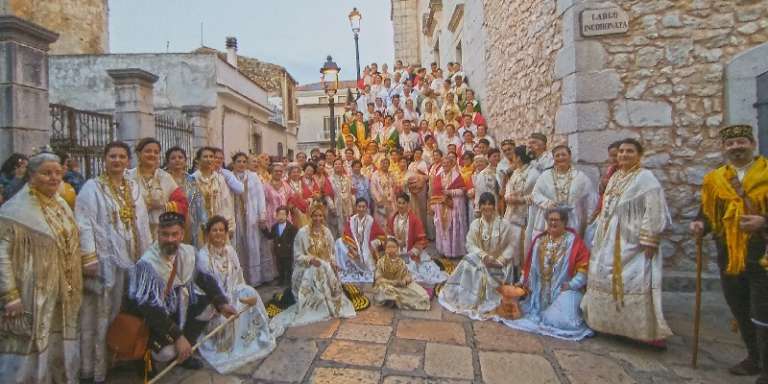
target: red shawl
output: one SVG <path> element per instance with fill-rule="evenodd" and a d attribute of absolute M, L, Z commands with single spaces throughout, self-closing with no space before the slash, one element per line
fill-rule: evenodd
<path fill-rule="evenodd" d="M 587 272 L 590 255 L 590 252 L 583 240 L 578 236 L 574 230 L 569 228 L 566 230 L 575 236 L 568 258 L 568 275 L 571 279 L 577 272 Z M 533 251 L 537 245 L 538 240 L 547 234 L 547 232 L 543 232 L 534 238 L 530 245 L 524 266 L 523 275 L 523 281 L 527 283 L 531 267 Z"/>
<path fill-rule="evenodd" d="M 460 172 L 456 171 L 458 175 L 446 188 L 442 184 L 442 176 L 438 173 L 433 179 L 433 197 L 442 196 L 444 195 L 444 191 L 448 190 L 461 189 L 466 189 L 466 185 L 462 176 Z"/>
<path fill-rule="evenodd" d="M 188 210 L 188 202 L 185 191 L 181 187 L 177 187 L 171 194 L 169 197 L 169 201 L 166 205 L 166 211 L 180 213 L 186 217 Z"/>
<path fill-rule="evenodd" d="M 355 214 L 348 219 L 345 224 L 343 236 L 343 240 L 345 244 L 349 247 L 357 247 L 350 224 L 351 219 L 357 214 Z M 376 222 L 375 220 L 372 220 L 372 226 L 370 231 L 370 235 L 369 239 L 372 241 L 377 239 L 383 242 L 386 238 L 386 234 Z M 370 247 L 370 244 L 367 245 Z"/>
<path fill-rule="evenodd" d="M 417 215 L 413 213 L 410 209 L 408 212 L 408 223 L 407 244 L 407 248 L 410 252 L 417 244 L 421 250 L 427 247 L 428 241 L 425 234 L 423 225 Z M 387 230 L 390 235 L 395 235 L 394 220 L 397 215 L 397 213 L 388 218 Z"/>
<path fill-rule="evenodd" d="M 309 206 L 307 200 L 309 198 L 312 196 L 311 190 L 305 186 L 303 180 L 300 182 L 302 187 L 300 192 L 294 190 L 287 181 L 284 186 L 286 192 L 287 200 L 287 205 L 295 207 L 304 213 L 307 213 Z"/>

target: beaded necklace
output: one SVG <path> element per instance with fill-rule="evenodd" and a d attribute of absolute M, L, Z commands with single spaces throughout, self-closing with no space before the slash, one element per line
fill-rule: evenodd
<path fill-rule="evenodd" d="M 62 255 L 61 259 L 68 259 L 69 254 L 73 248 L 77 246 L 79 242 L 79 238 L 77 230 L 77 225 L 72 215 L 67 214 L 66 210 L 53 198 L 46 196 L 34 188 L 30 187 L 29 192 L 38 202 L 45 220 L 54 235 L 54 240 L 60 255 Z M 66 287 L 66 292 L 69 296 L 73 291 L 72 283 L 73 277 L 73 272 L 69 260 L 63 260 L 64 280 Z"/>
<path fill-rule="evenodd" d="M 572 183 L 574 176 L 574 171 L 572 165 L 566 172 L 562 173 L 558 172 L 555 168 L 551 172 L 555 189 L 555 203 L 568 203 Z"/>

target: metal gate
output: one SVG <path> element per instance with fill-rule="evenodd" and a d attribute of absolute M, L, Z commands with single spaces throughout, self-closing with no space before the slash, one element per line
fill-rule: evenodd
<path fill-rule="evenodd" d="M 50 104 L 51 130 L 50 144 L 54 151 L 66 153 L 80 165 L 80 172 L 87 178 L 92 178 L 100 175 L 103 170 L 103 149 L 105 145 L 114 140 L 116 128 L 113 115 L 80 110 L 60 104 Z"/>
<path fill-rule="evenodd" d="M 193 127 L 187 119 L 183 118 L 175 118 L 173 115 L 155 114 L 156 139 L 160 142 L 163 151 L 175 146 L 183 148 L 187 154 L 188 166 L 191 167 L 194 155 L 193 150 Z"/>
<path fill-rule="evenodd" d="M 754 104 L 757 109 L 758 118 L 757 137 L 759 145 L 759 152 L 761 155 L 768 156 L 768 71 L 757 77 L 757 102 Z"/>

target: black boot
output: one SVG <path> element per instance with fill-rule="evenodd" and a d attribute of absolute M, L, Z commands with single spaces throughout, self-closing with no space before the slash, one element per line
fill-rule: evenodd
<path fill-rule="evenodd" d="M 760 367 L 760 375 L 755 383 L 762 384 L 768 384 L 768 327 L 757 325 L 756 324 L 757 344 L 760 356 L 760 361 L 759 359 Z"/>

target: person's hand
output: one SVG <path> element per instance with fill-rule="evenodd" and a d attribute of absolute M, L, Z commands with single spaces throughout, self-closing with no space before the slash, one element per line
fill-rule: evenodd
<path fill-rule="evenodd" d="M 228 318 L 237 314 L 237 312 L 235 308 L 230 304 L 223 304 L 225 305 L 221 305 L 218 309 L 219 314 L 220 314 L 225 317 Z"/>
<path fill-rule="evenodd" d="M 4 307 L 3 317 L 6 319 L 9 319 L 17 317 L 21 315 L 23 311 L 23 305 L 20 299 L 16 299 L 6 304 Z"/>
<path fill-rule="evenodd" d="M 181 336 L 175 341 L 174 345 L 177 355 L 177 360 L 180 364 L 190 357 L 192 353 L 192 347 L 188 341 L 184 336 Z"/>
<path fill-rule="evenodd" d="M 702 221 L 694 220 L 696 221 L 692 221 L 689 225 L 689 230 L 695 235 L 702 235 L 704 231 L 704 224 Z"/>
<path fill-rule="evenodd" d="M 84 267 L 83 268 L 83 274 L 88 277 L 94 277 L 98 276 L 99 270 L 99 261 L 92 263 Z"/>
<path fill-rule="evenodd" d="M 742 230 L 750 233 L 759 231 L 765 228 L 766 224 L 766 218 L 762 216 L 758 215 L 741 215 L 739 223 L 741 231 Z"/>
<path fill-rule="evenodd" d="M 647 259 L 651 259 L 655 256 L 657 252 L 657 248 L 652 246 L 643 245 L 644 253 Z"/>
<path fill-rule="evenodd" d="M 314 266 L 315 267 L 320 267 L 321 264 L 320 261 L 314 258 L 313 257 L 310 261 L 310 265 Z"/>
<path fill-rule="evenodd" d="M 571 288 L 568 282 L 566 282 L 562 284 L 561 291 L 566 291 L 571 289 Z"/>

